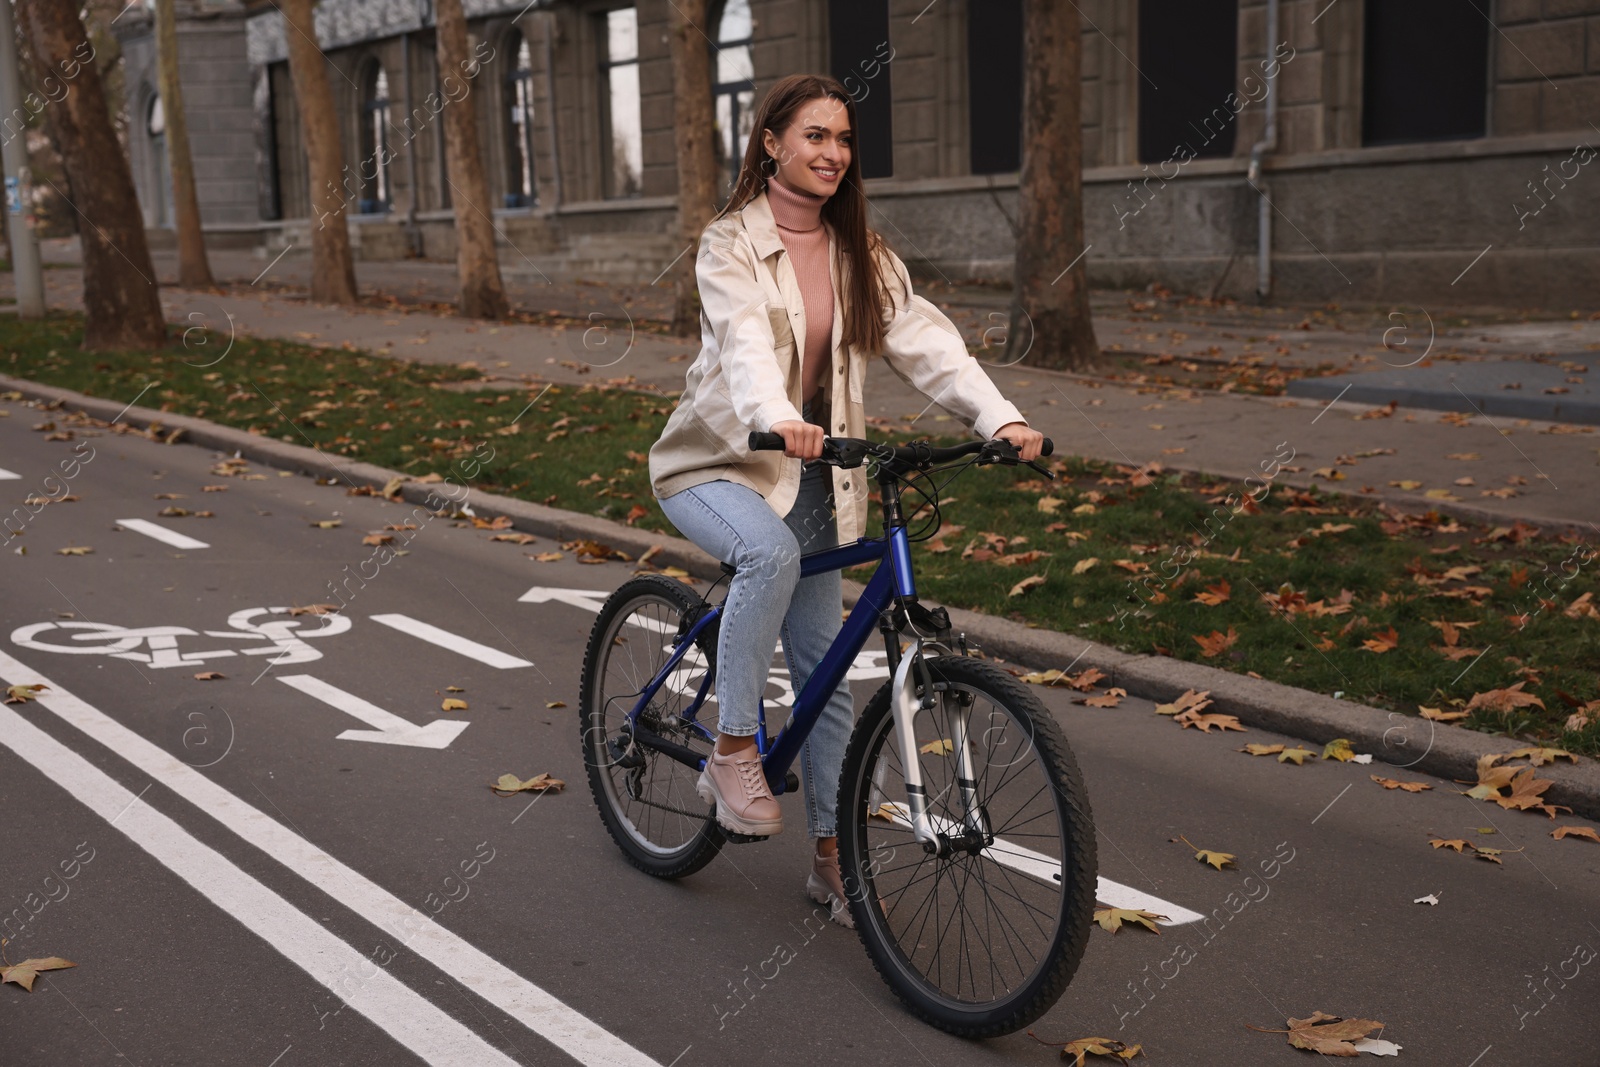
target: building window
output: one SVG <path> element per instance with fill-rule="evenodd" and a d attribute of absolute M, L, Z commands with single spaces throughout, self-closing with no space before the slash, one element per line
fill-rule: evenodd
<path fill-rule="evenodd" d="M 507 34 L 507 44 L 516 44 L 516 64 L 509 69 L 505 89 L 506 95 L 505 156 L 507 164 L 505 206 L 509 208 L 527 207 L 533 205 L 536 199 L 533 146 L 533 83 L 529 44 L 519 29 L 514 28 Z"/>
<path fill-rule="evenodd" d="M 1237 110 L 1226 103 L 1237 89 L 1238 0 L 1138 0 L 1138 65 L 1144 76 L 1139 81 L 1138 144 L 1140 163 L 1159 163 L 1176 158 L 1230 157 L 1234 152 Z"/>
<path fill-rule="evenodd" d="M 982 5 L 967 5 L 967 43 L 970 167 L 971 174 L 1006 173 L 1020 171 L 1023 97 L 1022 0 L 990 0 Z"/>
<path fill-rule="evenodd" d="M 150 147 L 150 156 L 154 173 L 152 191 L 155 198 L 155 226 L 160 229 L 173 226 L 172 189 L 165 137 L 165 124 L 163 104 L 159 95 L 152 94 L 148 105 L 146 129 Z"/>
<path fill-rule="evenodd" d="M 715 40 L 711 47 L 713 70 L 713 87 L 715 134 L 714 143 L 719 170 L 723 176 L 718 202 L 726 201 L 735 184 L 752 129 L 754 110 L 753 60 L 751 51 L 752 23 L 748 0 L 727 0 L 715 23 Z"/>
<path fill-rule="evenodd" d="M 830 73 L 845 86 L 855 103 L 857 128 L 855 141 L 863 178 L 887 177 L 893 175 L 893 146 L 890 55 L 888 0 L 829 0 Z"/>
<path fill-rule="evenodd" d="M 642 184 L 642 145 L 637 16 L 632 6 L 604 12 L 600 17 L 601 60 L 600 68 L 604 196 L 611 198 L 640 196 Z"/>
<path fill-rule="evenodd" d="M 1489 38 L 1491 26 L 1487 9 L 1489 0 L 1411 0 L 1403 4 L 1368 1 L 1365 6 L 1362 141 L 1370 145 L 1483 137 L 1486 132 Z"/>
<path fill-rule="evenodd" d="M 357 210 L 362 214 L 386 213 L 390 209 L 391 199 L 388 170 L 389 154 L 387 134 L 390 122 L 390 105 L 386 75 L 380 63 L 375 61 L 369 65 L 361 82 L 362 94 L 362 117 L 358 171 L 361 193 Z"/>

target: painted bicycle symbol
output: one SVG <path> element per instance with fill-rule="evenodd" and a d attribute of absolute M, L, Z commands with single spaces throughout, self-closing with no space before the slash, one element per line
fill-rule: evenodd
<path fill-rule="evenodd" d="M 351 628 L 351 619 L 337 614 L 315 615 L 316 629 L 302 630 L 303 619 L 291 616 L 289 607 L 263 607 L 238 610 L 229 616 L 226 624 L 233 629 L 197 631 L 181 626 L 124 627 L 120 625 L 82 621 L 44 622 L 20 627 L 12 632 L 11 641 L 20 647 L 47 652 L 78 655 L 103 655 L 130 660 L 154 668 L 180 668 L 197 666 L 207 660 L 236 656 L 274 656 L 273 664 L 305 663 L 322 658 L 322 653 L 304 640 L 340 635 Z M 262 642 L 254 647 L 179 652 L 178 639 L 198 636 Z"/>

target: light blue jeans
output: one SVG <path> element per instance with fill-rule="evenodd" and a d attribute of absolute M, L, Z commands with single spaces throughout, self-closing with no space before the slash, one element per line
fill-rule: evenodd
<path fill-rule="evenodd" d="M 667 517 L 686 537 L 713 556 L 736 566 L 725 602 L 718 641 L 716 690 L 720 732 L 743 737 L 756 733 L 759 706 L 780 632 L 794 692 L 797 696 L 843 626 L 841 572 L 834 570 L 800 579 L 799 555 L 837 545 L 831 486 L 831 467 L 810 464 L 803 474 L 797 501 L 782 520 L 758 492 L 723 479 L 691 487 L 658 501 Z M 811 837 L 835 837 L 837 796 L 842 761 L 855 713 L 849 680 L 842 678 L 801 750 L 799 759 Z M 769 717 L 769 735 L 781 724 Z"/>

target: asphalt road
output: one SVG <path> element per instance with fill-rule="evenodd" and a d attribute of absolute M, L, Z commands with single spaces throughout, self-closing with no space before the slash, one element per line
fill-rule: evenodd
<path fill-rule="evenodd" d="M 298 476 L 219 477 L 210 451 L 87 430 L 55 442 L 29 428 L 48 416 L 13 402 L 0 422 L 0 515 L 21 507 L 23 533 L 0 545 L 0 680 L 50 685 L 36 701 L 0 707 L 0 915 L 9 959 L 63 955 L 78 967 L 42 975 L 32 992 L 0 986 L 0 1062 L 11 1064 L 582 1064 L 1053 1063 L 1057 1054 L 1024 1034 L 973 1044 L 926 1027 L 902 1010 L 849 930 L 805 928 L 807 849 L 798 801 L 786 800 L 792 829 L 768 843 L 731 846 L 706 870 L 679 883 L 656 882 L 627 865 L 603 830 L 584 782 L 575 704 L 583 641 L 600 598 L 629 577 L 631 565 L 532 561 L 555 545 L 491 542 L 491 533 Z M 1240 744 L 1286 740 L 1257 731 L 1206 735 L 1178 728 L 1137 699 L 1105 711 L 1072 705 L 1070 692 L 1042 689 L 1082 764 L 1100 836 L 1101 876 L 1209 920 L 1112 934 L 1096 929 L 1074 983 L 1033 1032 L 1052 1042 L 1097 1035 L 1141 1043 L 1153 1064 L 1290 1064 L 1306 1057 L 1268 1029 L 1316 1011 L 1381 1020 L 1402 1061 L 1432 1065 L 1593 1064 L 1600 990 L 1600 845 L 1548 837 L 1555 821 L 1466 799 L 1449 783 L 1391 768 L 1317 761 L 1301 767 L 1240 755 Z M 363 535 L 411 518 L 407 555 L 374 569 Z M 499 797 L 486 787 L 504 772 L 565 778 L 564 793 Z M 340 617 L 253 611 L 331 601 L 329 586 L 354 573 Z M 1509 849 L 1500 866 L 1429 846 L 1432 835 Z M 24 498 L 63 491 L 44 479 L 77 455 L 70 500 L 28 512 Z M 1237 855 L 1238 869 L 1211 870 L 1173 837 Z M 119 523 L 136 518 L 206 544 L 182 549 Z M 1374 771 L 1435 786 L 1417 794 L 1384 791 L 1368 779 Z M 532 587 L 596 591 L 577 602 L 519 600 Z M 782 943 L 795 953 L 774 979 L 751 979 Z M 1401 761 L 1429 740 L 1415 732 L 1395 738 Z M 467 711 L 441 713 L 446 696 L 467 700 Z M 166 506 L 216 515 L 159 517 Z M 860 705 L 879 682 L 857 682 Z"/>

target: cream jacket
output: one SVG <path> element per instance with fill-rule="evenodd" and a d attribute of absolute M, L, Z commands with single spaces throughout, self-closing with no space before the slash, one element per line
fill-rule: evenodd
<path fill-rule="evenodd" d="M 698 484 L 721 479 L 744 485 L 761 494 L 778 515 L 785 516 L 797 498 L 802 462 L 777 452 L 748 450 L 748 433 L 801 417 L 801 355 L 796 340 L 806 335 L 805 312 L 797 278 L 776 226 L 764 191 L 742 208 L 708 224 L 700 241 L 696 271 L 702 307 L 702 349 L 688 370 L 683 396 L 648 456 L 653 495 L 661 499 Z M 967 423 L 973 433 L 986 438 L 1008 423 L 1026 421 L 1016 407 L 1004 398 L 966 348 L 957 327 L 927 299 L 911 293 L 909 274 L 900 258 L 884 248 L 883 275 L 894 302 L 892 316 L 886 313 L 884 359 L 900 378 Z M 828 430 L 833 436 L 865 437 L 863 393 L 867 357 L 854 346 L 841 346 L 844 280 L 834 259 L 835 235 L 829 227 L 829 253 L 834 293 Z M 870 492 L 864 468 L 832 471 L 838 534 L 843 544 L 865 535 Z"/>

